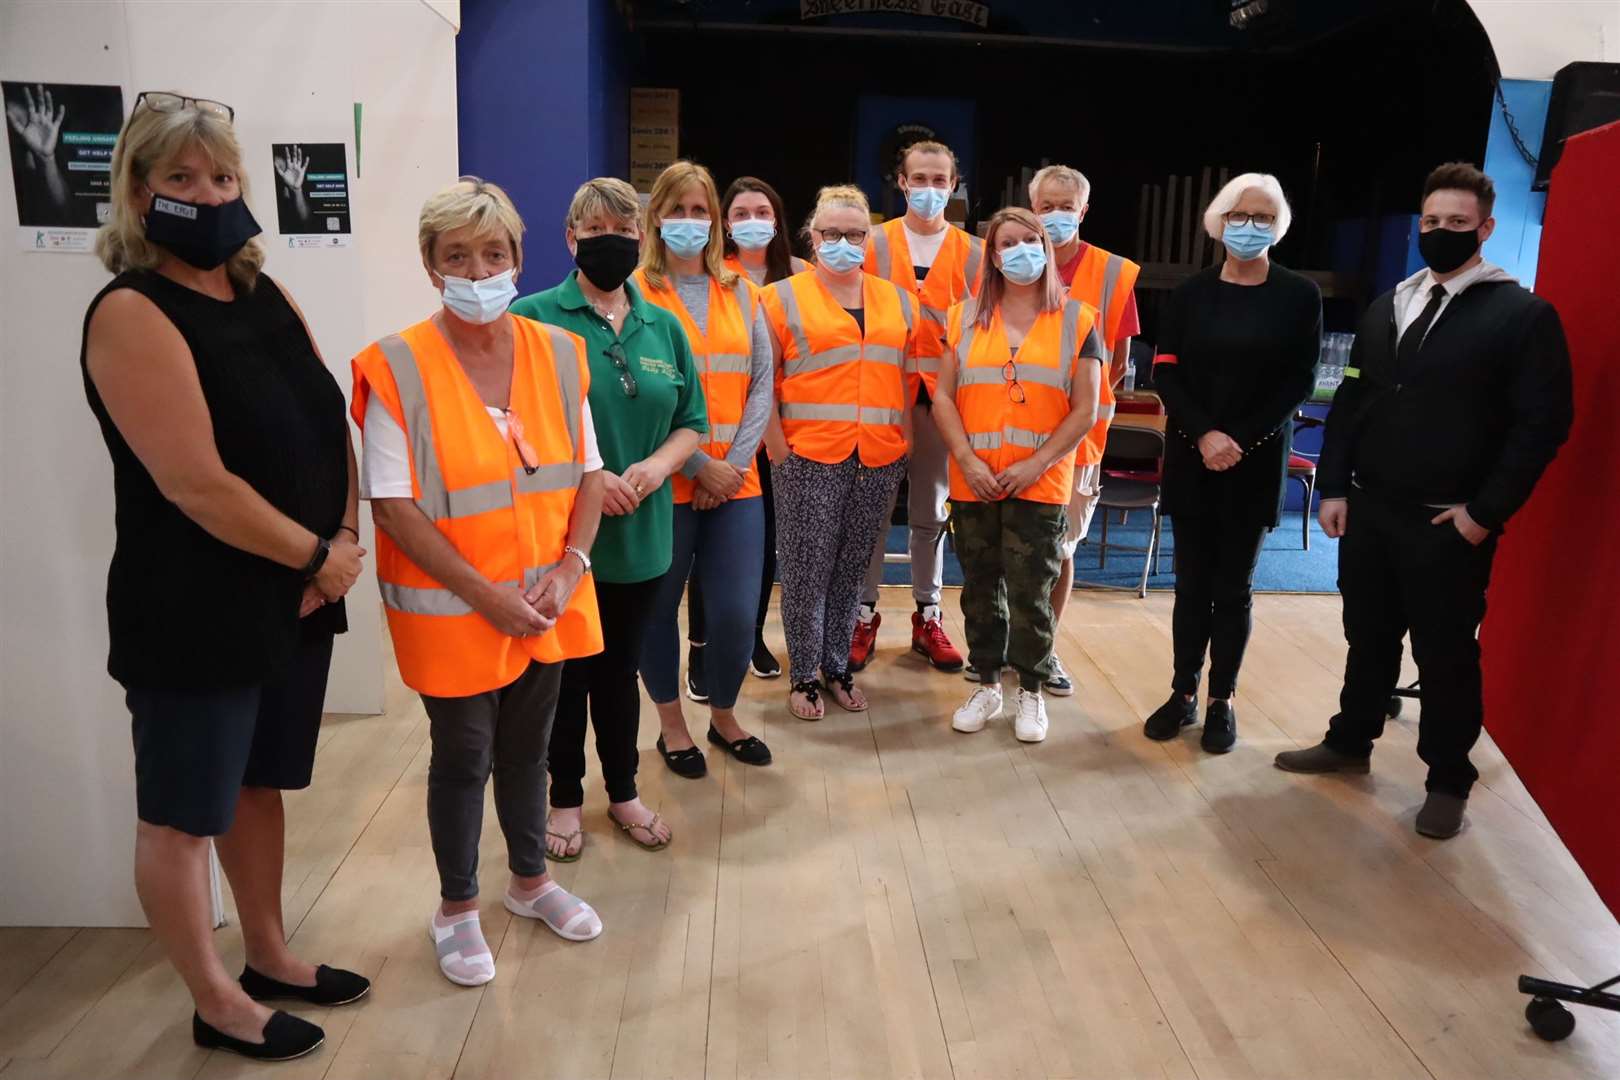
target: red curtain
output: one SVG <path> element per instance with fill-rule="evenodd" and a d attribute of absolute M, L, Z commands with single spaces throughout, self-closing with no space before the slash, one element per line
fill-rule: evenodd
<path fill-rule="evenodd" d="M 1537 291 L 1556 306 L 1568 337 L 1574 372 L 1575 421 L 1572 434 L 1524 509 L 1510 521 L 1496 560 L 1482 637 L 1487 728 L 1612 912 L 1620 917 L 1620 802 L 1615 777 L 1620 770 L 1620 718 L 1614 705 L 1620 671 L 1620 185 L 1620 122 L 1569 139 L 1551 182 L 1540 252 Z"/>

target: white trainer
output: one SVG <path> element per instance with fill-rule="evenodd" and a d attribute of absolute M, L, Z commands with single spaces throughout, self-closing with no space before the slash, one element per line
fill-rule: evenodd
<path fill-rule="evenodd" d="M 958 732 L 971 733 L 981 731 L 989 721 L 1001 717 L 1003 706 L 1003 694 L 998 684 L 981 684 L 966 703 L 953 714 L 952 728 Z"/>
<path fill-rule="evenodd" d="M 1031 743 L 1044 741 L 1047 735 L 1049 723 L 1044 700 L 1039 691 L 1030 691 L 1020 688 L 1018 694 L 1014 727 L 1015 735 L 1018 740 Z"/>

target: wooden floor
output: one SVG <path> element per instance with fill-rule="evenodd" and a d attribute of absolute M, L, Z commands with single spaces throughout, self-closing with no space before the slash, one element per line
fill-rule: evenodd
<path fill-rule="evenodd" d="M 928 670 L 908 654 L 904 599 L 896 592 L 866 686 L 873 711 L 806 725 L 784 711 L 785 684 L 748 680 L 742 716 L 771 745 L 778 764 L 759 771 L 711 757 L 706 781 L 676 779 L 657 761 L 651 705 L 643 709 L 642 793 L 677 830 L 671 851 L 648 854 L 608 831 L 599 787 L 588 801 L 586 857 L 557 876 L 600 909 L 607 933 L 592 944 L 569 944 L 503 911 L 504 849 L 491 811 L 483 843 L 484 928 L 498 957 L 498 978 L 482 990 L 456 988 L 439 976 L 424 928 L 437 891 L 424 817 L 427 724 L 419 702 L 392 679 L 385 716 L 328 719 L 312 790 L 290 798 L 286 903 L 295 945 L 306 957 L 366 971 L 376 990 L 361 1006 L 306 1014 L 327 1028 L 327 1045 L 302 1061 L 267 1068 L 192 1047 L 185 991 L 144 931 L 0 930 L 0 1079 L 271 1076 L 291 1078 L 897 1077 L 1282 1078 L 1596 1078 L 1620 1075 L 1620 1017 L 1582 1010 L 1574 1037 L 1553 1047 L 1528 1034 L 1514 980 L 1522 972 L 1594 982 L 1620 968 L 1620 932 L 1499 754 L 1486 744 L 1468 832 L 1442 845 L 1412 833 L 1423 777 L 1410 718 L 1389 730 L 1370 778 L 1300 778 L 1272 768 L 1275 751 L 1316 741 L 1334 704 L 1343 652 L 1336 597 L 1262 596 L 1238 705 L 1243 742 L 1223 759 L 1201 755 L 1194 735 L 1163 746 L 1140 737 L 1141 720 L 1167 693 L 1170 597 L 1081 593 L 1068 614 L 1059 645 L 1081 693 L 1051 702 L 1052 735 L 1043 746 L 1018 745 L 1005 720 L 972 737 L 948 729 L 968 684 Z M 229 965 L 240 964 L 240 936 L 229 927 L 217 935 Z"/>

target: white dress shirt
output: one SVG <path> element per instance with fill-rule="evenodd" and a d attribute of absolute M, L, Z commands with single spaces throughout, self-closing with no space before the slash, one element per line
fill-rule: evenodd
<path fill-rule="evenodd" d="M 1394 309 L 1398 340 L 1417 319 L 1428 303 L 1432 289 L 1436 282 L 1432 271 L 1426 268 L 1398 285 L 1394 297 Z M 1485 280 L 1513 280 L 1510 275 L 1494 264 L 1481 260 L 1479 263 L 1442 284 L 1446 294 L 1429 328 L 1437 323 L 1452 300 L 1473 285 Z"/>

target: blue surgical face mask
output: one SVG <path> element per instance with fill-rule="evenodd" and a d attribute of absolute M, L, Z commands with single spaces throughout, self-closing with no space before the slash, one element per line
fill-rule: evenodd
<path fill-rule="evenodd" d="M 517 295 L 513 269 L 478 281 L 460 277 L 439 275 L 444 284 L 442 300 L 445 307 L 465 322 L 481 325 L 493 322 L 504 314 Z"/>
<path fill-rule="evenodd" d="M 1255 259 L 1267 250 L 1274 242 L 1274 234 L 1270 231 L 1260 229 L 1251 221 L 1240 226 L 1225 225 L 1221 240 L 1231 254 L 1239 260 L 1248 261 Z"/>
<path fill-rule="evenodd" d="M 949 199 L 949 194 L 945 189 L 930 187 L 911 188 L 908 193 L 908 205 L 922 218 L 930 220 L 942 213 Z"/>
<path fill-rule="evenodd" d="M 1054 246 L 1060 247 L 1070 242 L 1077 234 L 1080 217 L 1079 212 L 1054 210 L 1040 216 L 1040 220 Z"/>
<path fill-rule="evenodd" d="M 1002 272 L 1007 279 L 1018 285 L 1028 285 L 1039 279 L 1044 273 L 1047 263 L 1045 252 L 1042 244 L 1026 241 L 1017 244 L 1010 248 L 1002 249 L 1000 253 L 1000 264 Z"/>
<path fill-rule="evenodd" d="M 865 250 L 854 245 L 846 239 L 841 238 L 835 242 L 821 242 L 817 248 L 817 260 L 835 273 L 846 273 L 861 265 L 865 259 Z"/>
<path fill-rule="evenodd" d="M 706 245 L 710 234 L 711 224 L 708 220 L 685 218 L 663 220 L 660 225 L 660 235 L 672 253 L 679 258 L 690 258 L 700 253 Z"/>
<path fill-rule="evenodd" d="M 766 247 L 776 234 L 776 228 L 774 222 L 757 219 L 748 219 L 732 223 L 730 229 L 732 238 L 740 249 L 757 250 Z"/>

